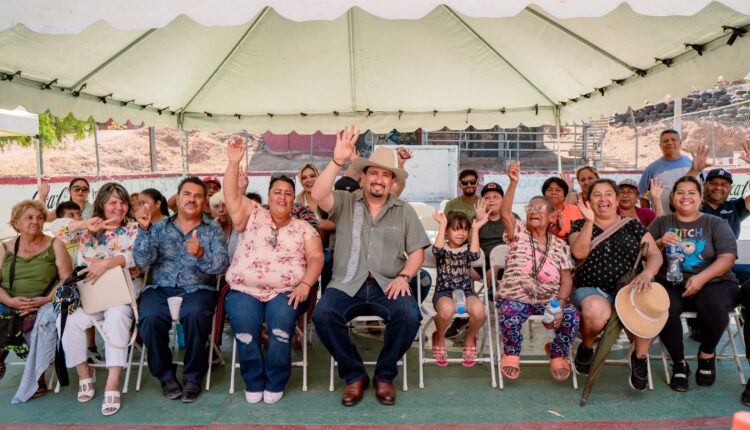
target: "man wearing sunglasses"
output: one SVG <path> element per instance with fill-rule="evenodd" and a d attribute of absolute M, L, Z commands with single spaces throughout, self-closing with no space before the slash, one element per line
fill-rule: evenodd
<path fill-rule="evenodd" d="M 444 208 L 445 215 L 451 211 L 457 211 L 465 213 L 470 218 L 474 218 L 476 215 L 475 206 L 478 199 L 476 194 L 478 186 L 478 175 L 476 171 L 471 169 L 464 169 L 459 175 L 459 186 L 462 191 L 461 195 L 449 201 Z"/>
<path fill-rule="evenodd" d="M 373 381 L 378 402 L 385 405 L 393 405 L 395 401 L 394 379 L 398 373 L 397 362 L 411 346 L 419 327 L 420 310 L 410 291 L 409 281 L 417 274 L 424 259 L 424 250 L 430 242 L 413 207 L 392 195 L 391 190 L 396 180 L 403 181 L 408 176 L 405 170 L 398 167 L 398 156 L 392 149 L 381 147 L 375 149 L 369 159 L 360 158 L 353 161 L 354 170 L 363 174 L 360 179 L 361 189 L 351 193 L 344 191 L 331 191 L 338 174 L 353 152 L 359 131 L 350 127 L 338 133 L 332 160 L 319 176 L 311 193 L 319 208 L 328 213 L 336 226 L 336 239 L 333 263 L 333 277 L 313 314 L 313 321 L 321 341 L 338 363 L 339 375 L 347 383 L 342 399 L 342 405 L 353 406 L 360 401 L 370 381 L 363 362 L 351 340 L 346 323 L 357 316 L 374 315 L 382 318 L 386 324 L 384 345 L 375 368 Z"/>

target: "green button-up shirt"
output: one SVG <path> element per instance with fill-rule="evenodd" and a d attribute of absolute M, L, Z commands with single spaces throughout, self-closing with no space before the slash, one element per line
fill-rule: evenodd
<path fill-rule="evenodd" d="M 414 209 L 407 203 L 391 195 L 374 222 L 361 190 L 351 193 L 344 191 L 333 191 L 334 203 L 329 215 L 331 220 L 336 224 L 336 236 L 332 279 L 328 287 L 338 289 L 353 297 L 365 282 L 369 272 L 383 289 L 403 270 L 408 254 L 431 244 L 427 235 Z M 359 252 L 356 252 L 357 246 L 352 239 L 357 235 L 353 230 L 355 209 L 360 201 L 362 205 L 361 227 L 359 231 Z"/>

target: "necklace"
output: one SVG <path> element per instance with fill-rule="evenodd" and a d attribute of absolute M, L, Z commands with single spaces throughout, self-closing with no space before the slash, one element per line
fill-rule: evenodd
<path fill-rule="evenodd" d="M 537 286 L 539 285 L 540 280 L 538 277 L 538 275 L 544 265 L 548 256 L 550 240 L 550 235 L 549 230 L 546 230 L 546 240 L 544 253 L 540 262 L 537 265 L 536 252 L 536 247 L 534 239 L 530 230 L 529 233 L 529 238 L 531 246 L 532 270 L 531 276 Z M 537 300 L 537 289 L 535 288 L 533 292 L 533 299 L 535 303 Z"/>

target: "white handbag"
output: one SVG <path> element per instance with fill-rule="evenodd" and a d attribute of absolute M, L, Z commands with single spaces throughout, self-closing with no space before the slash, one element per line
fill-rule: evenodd
<path fill-rule="evenodd" d="M 80 304 L 86 314 L 90 315 L 95 326 L 107 344 L 116 348 L 125 349 L 134 342 L 136 335 L 135 329 L 128 345 L 116 345 L 111 342 L 95 317 L 93 315 L 114 306 L 130 305 L 133 310 L 135 320 L 138 321 L 138 312 L 135 291 L 132 281 L 127 271 L 118 265 L 108 270 L 93 284 L 83 280 L 77 284 L 80 297 Z"/>

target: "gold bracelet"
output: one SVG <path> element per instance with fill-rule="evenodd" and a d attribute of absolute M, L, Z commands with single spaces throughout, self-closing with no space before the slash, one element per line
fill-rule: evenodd
<path fill-rule="evenodd" d="M 335 164 L 340 167 L 344 167 L 344 163 L 340 163 L 335 160 L 335 158 L 332 158 L 331 161 Z"/>

